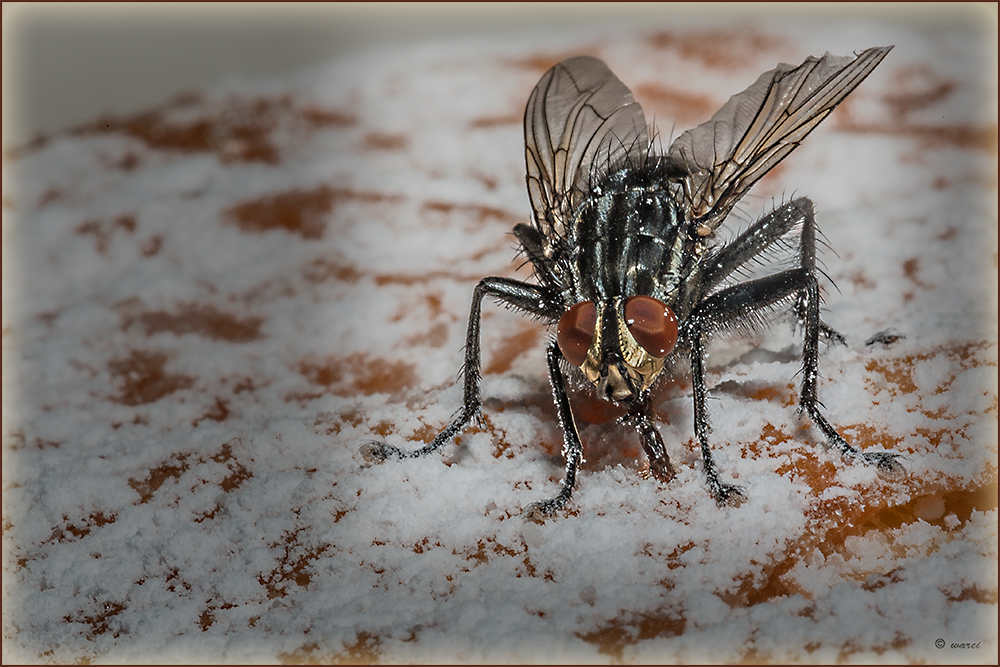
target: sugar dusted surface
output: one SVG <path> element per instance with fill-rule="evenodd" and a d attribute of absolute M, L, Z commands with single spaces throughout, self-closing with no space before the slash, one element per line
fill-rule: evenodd
<path fill-rule="evenodd" d="M 350 57 L 271 85 L 228 85 L 127 118 L 104 119 L 24 147 L 10 157 L 4 185 L 3 660 L 38 662 L 599 662 L 762 661 L 995 662 L 997 657 L 997 327 L 996 90 L 987 90 L 980 38 L 957 29 L 917 32 L 891 25 L 849 23 L 687 31 L 626 27 L 434 44 Z M 549 333 L 529 319 L 487 304 L 483 318 L 485 421 L 430 458 L 366 468 L 357 447 L 373 438 L 411 449 L 430 441 L 461 403 L 456 378 L 472 289 L 483 275 L 530 276 L 515 260 L 510 228 L 527 217 L 520 121 L 527 95 L 545 69 L 569 54 L 598 54 L 628 83 L 667 143 L 777 63 L 895 43 L 881 67 L 745 201 L 728 234 L 792 193 L 813 198 L 828 243 L 825 319 L 847 336 L 847 345 L 823 350 L 820 395 L 830 420 L 862 450 L 891 448 L 906 454 L 907 476 L 893 481 L 839 459 L 795 409 L 799 342 L 783 324 L 759 340 L 717 339 L 709 360 L 714 447 L 723 476 L 746 486 L 751 499 L 739 509 L 718 509 L 705 490 L 691 425 L 690 382 L 682 373 L 659 384 L 654 405 L 678 477 L 665 485 L 646 478 L 638 437 L 575 394 L 587 459 L 567 513 L 539 526 L 518 516 L 527 504 L 556 492 L 561 475 L 561 438 L 543 366 Z M 889 346 L 863 342 L 887 327 L 906 335 Z"/>

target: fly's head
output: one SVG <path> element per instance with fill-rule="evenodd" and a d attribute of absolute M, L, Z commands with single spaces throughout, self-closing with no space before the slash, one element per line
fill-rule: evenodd
<path fill-rule="evenodd" d="M 668 356 L 676 344 L 678 333 L 677 320 L 671 308 L 655 298 L 641 295 L 626 298 L 615 297 L 596 302 L 584 301 L 571 306 L 560 318 L 557 329 L 557 342 L 564 357 L 580 369 L 602 398 L 618 402 L 628 401 L 637 398 L 651 387 L 663 369 Z"/>

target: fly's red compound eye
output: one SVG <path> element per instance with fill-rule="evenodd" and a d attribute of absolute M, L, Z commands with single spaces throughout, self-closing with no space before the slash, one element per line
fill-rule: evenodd
<path fill-rule="evenodd" d="M 585 301 L 576 304 L 570 308 L 561 316 L 557 328 L 557 343 L 564 357 L 574 365 L 581 366 L 594 339 L 597 316 L 596 305 L 591 301 Z"/>
<path fill-rule="evenodd" d="M 666 357 L 675 346 L 678 334 L 678 326 L 674 314 L 670 308 L 658 300 L 647 296 L 634 296 L 626 300 L 624 307 L 625 322 L 635 340 L 651 356 L 659 358 Z"/>

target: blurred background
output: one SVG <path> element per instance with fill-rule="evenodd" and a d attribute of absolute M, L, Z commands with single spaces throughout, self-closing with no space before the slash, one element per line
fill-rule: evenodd
<path fill-rule="evenodd" d="M 615 21 L 647 21 L 662 24 L 738 21 L 741 16 L 775 19 L 828 15 L 832 18 L 864 17 L 942 27 L 942 23 L 975 21 L 997 33 L 996 3 L 529 3 L 323 3 L 6 3 L 2 3 L 3 93 L 3 150 L 24 144 L 37 135 L 55 132 L 109 113 L 125 114 L 160 103 L 180 92 L 208 86 L 231 77 L 253 80 L 286 76 L 349 51 L 522 28 L 544 30 L 569 25 L 609 23 Z"/>

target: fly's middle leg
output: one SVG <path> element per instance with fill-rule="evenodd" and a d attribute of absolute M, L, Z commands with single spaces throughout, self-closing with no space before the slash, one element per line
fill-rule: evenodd
<path fill-rule="evenodd" d="M 721 482 L 711 451 L 708 438 L 711 428 L 707 411 L 707 390 L 704 378 L 704 341 L 705 335 L 702 320 L 694 316 L 692 330 L 691 365 L 694 405 L 694 419 L 695 433 L 701 449 L 706 479 L 712 496 L 720 506 L 738 506 L 747 500 L 748 496 L 743 488 L 737 485 Z"/>

